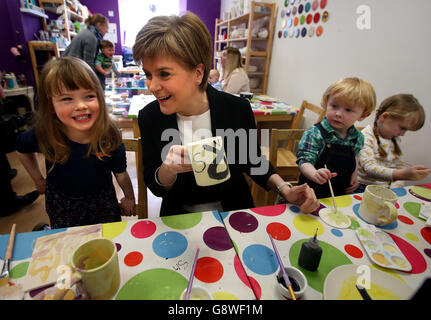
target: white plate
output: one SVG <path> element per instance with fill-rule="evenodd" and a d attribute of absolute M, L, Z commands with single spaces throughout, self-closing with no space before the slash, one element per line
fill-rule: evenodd
<path fill-rule="evenodd" d="M 410 298 L 413 294 L 413 290 L 403 282 L 397 278 L 387 273 L 365 265 L 354 265 L 350 264 L 339 266 L 331 271 L 326 278 L 324 283 L 323 298 L 326 300 L 362 300 L 362 299 L 355 285 L 358 278 L 363 279 L 369 270 L 370 289 L 366 289 L 373 300 L 405 300 Z"/>

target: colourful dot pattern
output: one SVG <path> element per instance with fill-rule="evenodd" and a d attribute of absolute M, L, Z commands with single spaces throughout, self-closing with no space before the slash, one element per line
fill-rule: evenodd
<path fill-rule="evenodd" d="M 320 37 L 323 33 L 323 27 L 331 17 L 327 9 L 326 11 L 327 4 L 327 0 L 310 0 L 303 3 L 285 1 L 283 6 L 281 8 L 279 19 L 280 21 L 276 24 L 280 28 L 278 32 L 278 38 L 283 38 L 283 33 L 285 38 L 289 38 L 285 35 L 291 34 L 290 38 L 304 38 L 308 34 L 309 38 L 315 36 Z M 294 33 L 296 37 L 293 37 Z M 303 37 L 299 37 L 300 34 Z"/>
<path fill-rule="evenodd" d="M 343 264 L 369 265 L 374 266 L 356 235 L 355 230 L 367 224 L 358 214 L 359 207 L 362 200 L 362 194 L 355 194 L 336 197 L 337 206 L 342 209 L 349 217 L 352 223 L 349 229 L 338 229 L 328 226 L 319 218 L 318 213 L 321 208 L 332 207 L 332 198 L 320 199 L 321 206 L 311 214 L 303 214 L 298 207 L 293 205 L 263 207 L 230 212 L 224 219 L 225 224 L 231 238 L 235 242 L 241 264 L 245 270 L 242 280 L 249 283 L 258 299 L 281 299 L 278 291 L 273 288 L 277 285 L 275 277 L 279 270 L 278 262 L 274 259 L 272 246 L 268 234 L 273 237 L 284 265 L 291 265 L 301 270 L 307 278 L 309 286 L 307 294 L 309 299 L 322 298 L 325 277 L 334 269 Z M 386 226 L 378 227 L 389 234 L 412 265 L 412 271 L 407 273 L 391 269 L 376 267 L 407 283 L 413 288 L 420 286 L 424 278 L 431 276 L 431 229 L 424 226 L 424 220 L 419 217 L 421 199 L 416 199 L 403 188 L 392 189 L 399 198 L 396 206 L 398 210 L 398 220 Z M 302 244 L 315 235 L 316 229 L 320 246 L 324 251 L 317 271 L 310 271 L 299 266 L 298 259 Z"/>
<path fill-rule="evenodd" d="M 374 266 L 355 234 L 355 229 L 366 224 L 358 215 L 358 209 L 362 199 L 361 194 L 336 197 L 337 205 L 351 218 L 352 226 L 348 229 L 336 229 L 325 224 L 318 216 L 319 209 L 332 205 L 330 199 L 321 199 L 321 207 L 312 214 L 303 214 L 297 206 L 287 204 L 225 212 L 206 212 L 152 219 L 111 223 L 102 225 L 103 236 L 113 240 L 117 248 L 121 273 L 121 286 L 114 299 L 178 299 L 181 293 L 187 286 L 197 246 L 201 249 L 194 276 L 194 284 L 208 288 L 214 299 L 230 300 L 243 299 L 283 299 L 278 292 L 275 276 L 280 269 L 268 235 L 272 235 L 284 264 L 296 267 L 306 275 L 309 286 L 306 293 L 307 299 L 321 299 L 325 277 L 335 268 L 343 264 L 369 265 Z M 422 201 L 403 188 L 394 189 L 398 197 L 398 218 L 394 223 L 380 228 L 390 235 L 412 266 L 412 271 L 407 273 L 383 268 L 379 268 L 404 281 L 412 288 L 418 288 L 425 277 L 431 277 L 431 229 L 425 227 L 424 221 L 419 215 Z M 18 284 L 25 279 L 32 252 L 31 244 L 40 236 L 65 231 L 65 229 L 40 232 L 22 233 L 16 235 L 14 253 L 10 274 L 11 281 Z M 315 234 L 317 229 L 318 240 L 323 252 L 318 271 L 310 271 L 299 266 L 298 259 L 302 244 Z M 4 253 L 9 235 L 0 235 L 0 255 Z"/>

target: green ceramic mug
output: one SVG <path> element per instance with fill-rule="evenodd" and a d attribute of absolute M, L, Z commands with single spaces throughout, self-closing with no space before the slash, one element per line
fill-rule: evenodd
<path fill-rule="evenodd" d="M 104 238 L 97 238 L 88 241 L 79 246 L 72 255 L 71 263 L 72 267 L 80 279 L 82 284 L 83 288 L 92 300 L 107 300 L 112 298 L 119 288 L 120 282 L 120 274 L 118 258 L 116 246 L 111 240 Z"/>

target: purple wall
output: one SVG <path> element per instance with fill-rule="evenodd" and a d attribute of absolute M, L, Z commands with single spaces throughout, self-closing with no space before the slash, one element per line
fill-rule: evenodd
<path fill-rule="evenodd" d="M 32 33 L 36 33 L 43 28 L 42 27 L 41 18 L 28 14 L 19 12 L 19 1 L 15 0 L 7 0 L 5 1 L 0 1 L 0 25 L 1 29 L 0 64 L 0 70 L 4 70 L 8 72 L 13 72 L 17 75 L 22 73 L 26 76 L 28 84 L 34 86 L 35 82 L 28 50 L 27 42 L 35 39 Z M 23 52 L 23 59 L 18 59 L 10 52 L 10 48 L 21 44 L 24 47 Z"/>
<path fill-rule="evenodd" d="M 122 44 L 120 25 L 119 17 L 118 0 L 80 0 L 81 4 L 86 5 L 92 14 L 98 13 L 104 15 L 108 19 L 110 23 L 115 23 L 117 26 L 117 43 L 115 46 L 115 55 L 122 55 L 122 49 L 121 42 Z M 109 18 L 108 11 L 114 11 L 114 16 Z"/>
<path fill-rule="evenodd" d="M 27 46 L 27 42 L 35 39 L 33 34 L 42 29 L 41 18 L 19 12 L 19 0 L 0 0 L 0 69 L 17 74 L 25 74 L 29 85 L 35 86 L 34 78 L 33 74 Z M 180 7 L 180 12 L 191 11 L 200 17 L 207 27 L 213 38 L 214 35 L 215 19 L 220 16 L 220 12 L 221 0 L 179 0 Z M 117 24 L 117 31 L 118 41 L 115 48 L 115 54 L 122 54 L 121 39 L 122 34 L 120 29 L 118 3 L 118 0 L 81 0 L 82 4 L 87 6 L 92 13 L 98 13 L 102 14 L 108 18 L 110 22 Z M 23 59 L 18 59 L 11 54 L 10 48 L 20 44 L 24 47 Z M 108 10 L 114 11 L 114 17 L 108 17 Z"/>
<path fill-rule="evenodd" d="M 212 38 L 213 42 L 214 42 L 215 23 L 215 19 L 220 17 L 221 0 L 208 0 L 204 1 L 200 0 L 180 0 L 180 14 L 185 11 L 189 11 L 197 15 L 204 23 L 207 27 Z"/>

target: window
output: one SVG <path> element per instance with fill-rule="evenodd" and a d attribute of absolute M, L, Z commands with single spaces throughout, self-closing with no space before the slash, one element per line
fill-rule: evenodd
<path fill-rule="evenodd" d="M 165 0 L 161 1 L 155 0 L 118 0 L 119 8 L 120 25 L 122 36 L 123 45 L 132 48 L 137 34 L 151 17 L 161 15 L 179 15 L 179 0 Z"/>

